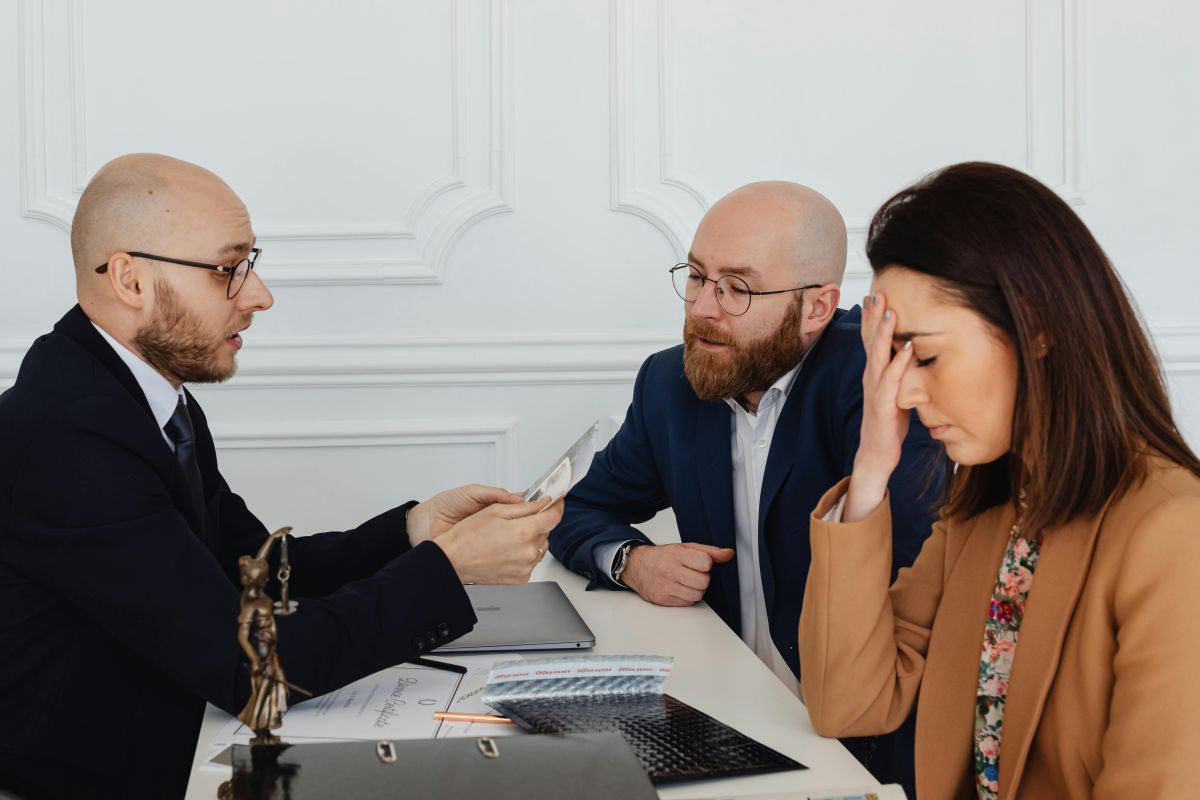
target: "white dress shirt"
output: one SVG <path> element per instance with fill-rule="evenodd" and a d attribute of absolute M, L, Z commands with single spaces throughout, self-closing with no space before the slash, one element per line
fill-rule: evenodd
<path fill-rule="evenodd" d="M 759 401 L 756 413 L 749 412 L 735 399 L 725 400 L 732 410 L 732 469 L 736 559 L 739 583 L 741 638 L 793 693 L 799 695 L 799 684 L 793 672 L 776 648 L 771 636 L 769 618 L 766 611 L 759 551 L 759 513 L 763 479 L 777 421 L 802 366 L 803 361 L 772 385 Z"/>
<path fill-rule="evenodd" d="M 755 413 L 748 412 L 735 398 L 724 399 L 731 409 L 731 445 L 736 564 L 738 570 L 741 638 L 790 690 L 799 697 L 799 683 L 772 640 L 765 601 L 759 556 L 759 507 L 765 470 L 777 422 L 791 390 L 807 356 L 807 352 L 798 365 L 777 380 L 761 398 Z M 618 550 L 631 539 L 595 548 L 594 558 L 597 569 L 610 576 Z"/>
<path fill-rule="evenodd" d="M 174 451 L 175 445 L 163 429 L 174 413 L 180 399 L 186 404 L 186 397 L 181 386 L 178 390 L 155 369 L 120 343 L 96 323 L 91 323 L 130 370 L 146 398 L 154 418 L 167 445 Z"/>

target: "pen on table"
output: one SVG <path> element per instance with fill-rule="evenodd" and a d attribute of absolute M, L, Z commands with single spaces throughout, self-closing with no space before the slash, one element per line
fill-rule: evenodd
<path fill-rule="evenodd" d="M 457 722 L 469 722 L 503 724 L 513 724 L 509 718 L 496 715 L 447 712 L 434 712 L 433 717 L 438 720 Z"/>

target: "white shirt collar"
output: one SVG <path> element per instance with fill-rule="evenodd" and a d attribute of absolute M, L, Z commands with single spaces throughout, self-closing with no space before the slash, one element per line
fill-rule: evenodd
<path fill-rule="evenodd" d="M 146 398 L 156 422 L 161 430 L 173 415 L 180 400 L 186 401 L 182 388 L 177 389 L 164 377 L 152 367 L 120 343 L 96 323 L 92 322 L 93 326 L 113 349 L 130 370 Z"/>
<path fill-rule="evenodd" d="M 758 404 L 756 412 L 750 412 L 745 409 L 737 398 L 725 398 L 726 404 L 735 411 L 741 411 L 755 416 L 768 412 L 772 406 L 786 402 L 787 397 L 803 364 L 803 360 L 778 379 L 763 395 Z"/>

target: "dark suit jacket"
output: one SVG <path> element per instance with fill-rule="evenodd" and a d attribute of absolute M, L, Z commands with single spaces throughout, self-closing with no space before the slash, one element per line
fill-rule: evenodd
<path fill-rule="evenodd" d="M 640 368 L 626 420 L 612 441 L 596 456 L 585 478 L 568 494 L 563 519 L 550 536 L 550 550 L 562 563 L 592 579 L 592 586 L 617 587 L 606 574 L 595 574 L 593 550 L 603 544 L 630 539 L 649 540 L 630 524 L 644 522 L 666 507 L 673 508 L 682 540 L 729 548 L 735 547 L 731 439 L 732 411 L 723 401 L 701 402 L 683 374 L 682 345 L 651 355 Z M 766 607 L 774 644 L 798 676 L 797 635 L 800 610 L 810 561 L 809 514 L 827 487 L 851 472 L 860 434 L 864 354 L 859 333 L 860 308 L 838 311 L 800 370 L 776 425 L 765 472 L 759 508 L 759 552 Z M 914 415 L 900 465 L 890 483 L 893 512 L 893 570 L 911 564 L 932 527 L 931 504 L 940 495 L 941 481 L 930 478 L 938 450 Z M 734 631 L 740 630 L 739 578 L 735 560 L 716 566 L 704 599 Z"/>
<path fill-rule="evenodd" d="M 267 532 L 221 477 L 205 414 L 189 394 L 208 520 L 201 531 L 182 476 L 132 374 L 77 306 L 28 351 L 14 386 L 0 397 L 0 786 L 53 797 L 180 797 L 184 794 L 205 701 L 236 715 L 250 692 L 246 660 L 236 640 L 240 587 L 236 558 L 256 552 Z M 289 681 L 320 695 L 470 631 L 476 616 L 453 568 L 439 547 L 429 542 L 409 549 L 403 508 L 393 509 L 348 532 L 319 534 L 290 540 L 291 594 L 300 598 L 298 613 L 278 619 L 279 655 Z"/>

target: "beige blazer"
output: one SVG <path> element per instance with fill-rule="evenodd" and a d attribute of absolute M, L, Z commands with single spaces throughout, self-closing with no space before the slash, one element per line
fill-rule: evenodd
<path fill-rule="evenodd" d="M 1200 478 L 1161 459 L 1152 459 L 1150 476 L 1142 485 L 1109 505 L 1096 517 L 1046 531 L 1017 642 L 1004 713 L 999 766 L 1000 798 L 1200 798 L 1200 505 Z M 939 520 L 912 567 L 902 570 L 890 590 L 890 512 L 886 500 L 867 519 L 846 525 L 822 520 L 846 489 L 847 478 L 823 496 L 811 520 L 812 559 L 799 628 L 802 691 L 814 728 L 824 736 L 856 736 L 891 732 L 916 708 L 916 781 L 919 800 L 973 796 L 975 694 L 988 606 L 1014 520 L 1011 508 L 996 508 L 965 522 Z"/>

